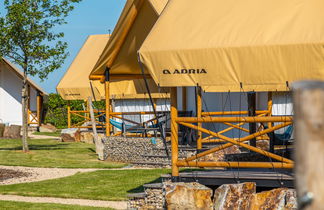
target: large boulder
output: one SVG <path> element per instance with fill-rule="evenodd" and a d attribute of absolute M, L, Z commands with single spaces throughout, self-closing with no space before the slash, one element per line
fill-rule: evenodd
<path fill-rule="evenodd" d="M 247 183 L 235 184 L 225 184 L 216 189 L 214 193 L 214 197 L 213 202 L 214 210 L 225 210 L 229 209 L 244 210 L 248 209 L 250 201 L 251 196 L 256 192 L 256 184 L 252 182 L 245 182 Z"/>
<path fill-rule="evenodd" d="M 48 132 L 53 133 L 57 131 L 57 128 L 53 125 L 48 123 L 46 124 L 42 124 L 39 128 L 39 132 Z"/>
<path fill-rule="evenodd" d="M 5 124 L 1 123 L 0 124 L 0 137 L 3 137 L 4 132 L 5 128 Z"/>
<path fill-rule="evenodd" d="M 69 128 L 67 129 L 63 129 L 61 132 L 61 138 L 62 142 L 80 142 L 81 137 L 80 130 L 77 128 Z"/>
<path fill-rule="evenodd" d="M 167 210 L 188 209 L 188 210 L 195 209 L 199 210 L 201 209 L 208 210 L 208 209 L 212 210 L 213 206 L 211 198 L 212 194 L 212 190 L 205 186 L 198 183 L 185 183 L 181 182 L 177 183 L 168 182 L 164 184 L 166 204 Z"/>
<path fill-rule="evenodd" d="M 259 192 L 261 193 L 256 193 L 251 197 L 249 209 L 253 210 L 266 209 L 281 209 L 279 210 L 297 209 L 297 205 L 296 192 L 294 189 L 282 188 L 278 188 L 269 191 Z"/>
<path fill-rule="evenodd" d="M 21 138 L 21 126 L 17 125 L 11 125 L 9 126 L 5 126 L 4 132 L 3 133 L 3 137 L 6 138 Z"/>

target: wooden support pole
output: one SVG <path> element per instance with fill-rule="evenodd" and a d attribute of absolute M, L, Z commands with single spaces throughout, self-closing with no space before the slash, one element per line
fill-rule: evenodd
<path fill-rule="evenodd" d="M 294 94 L 295 131 L 295 152 L 296 166 L 295 170 L 296 176 L 296 183 L 299 205 L 299 209 L 304 209 L 308 210 L 313 209 L 323 209 L 324 197 L 324 181 L 323 177 L 324 171 L 324 97 L 324 82 L 316 81 L 302 81 L 293 84 Z"/>
<path fill-rule="evenodd" d="M 90 113 L 92 126 L 93 132 L 94 141 L 96 149 L 96 154 L 98 155 L 98 159 L 100 160 L 104 160 L 103 147 L 104 147 L 103 144 L 99 138 L 97 132 L 97 127 L 94 114 L 92 103 L 92 98 L 90 97 L 92 96 L 88 97 L 88 102 L 90 110 L 89 111 Z"/>
<path fill-rule="evenodd" d="M 42 120 L 41 118 L 42 102 L 42 97 L 40 91 L 37 91 L 36 104 L 36 110 L 37 120 L 37 124 L 40 128 Z"/>
<path fill-rule="evenodd" d="M 286 168 L 291 169 L 294 167 L 294 163 L 290 163 L 270 162 L 232 162 L 212 161 L 208 162 L 198 161 L 178 161 L 177 164 L 180 167 L 218 167 L 237 168 Z"/>
<path fill-rule="evenodd" d="M 106 121 L 106 136 L 110 136 L 110 99 L 109 80 L 109 68 L 107 68 L 105 72 L 105 105 Z"/>
<path fill-rule="evenodd" d="M 68 100 L 67 110 L 67 114 L 68 128 L 71 128 L 71 112 L 70 103 Z"/>
<path fill-rule="evenodd" d="M 178 125 L 176 121 L 177 116 L 178 118 L 177 99 L 177 89 L 178 88 L 174 87 L 172 88 L 171 89 L 171 96 L 170 94 L 171 100 L 171 145 L 172 161 L 171 159 L 172 167 L 172 176 L 174 181 L 177 181 L 179 177 L 179 169 L 177 165 L 178 157 Z"/>
<path fill-rule="evenodd" d="M 197 118 L 201 118 L 202 114 L 202 92 L 201 87 L 197 86 L 196 89 L 197 102 L 196 107 L 196 114 Z M 202 149 L 202 132 L 198 130 L 197 133 L 197 148 L 198 150 Z M 202 126 L 202 123 L 200 122 L 197 123 L 198 127 L 199 128 L 203 127 Z"/>
<path fill-rule="evenodd" d="M 247 96 L 248 100 L 248 116 L 255 116 L 256 114 L 256 93 L 254 92 L 248 92 Z M 257 128 L 256 123 L 249 123 L 249 130 L 250 134 L 251 134 L 255 133 Z M 250 145 L 255 147 L 256 145 L 256 139 L 252 139 L 251 141 L 250 139 Z"/>
<path fill-rule="evenodd" d="M 268 92 L 268 113 L 269 111 L 268 116 L 271 117 L 272 115 L 272 109 L 273 103 L 272 96 L 272 92 Z M 268 134 L 270 138 L 269 145 L 269 151 L 273 153 L 274 151 L 274 144 L 275 138 L 274 131 Z M 273 125 L 273 123 L 272 122 L 268 122 L 268 126 L 270 129 Z"/>

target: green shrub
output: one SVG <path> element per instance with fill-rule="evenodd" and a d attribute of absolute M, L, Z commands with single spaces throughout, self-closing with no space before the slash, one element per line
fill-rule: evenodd
<path fill-rule="evenodd" d="M 67 126 L 67 111 L 68 103 L 70 103 L 71 110 L 84 110 L 85 105 L 86 106 L 84 101 L 80 100 L 73 100 L 69 101 L 65 100 L 58 94 L 57 94 L 51 93 L 53 94 L 49 94 L 48 99 L 44 104 L 44 108 L 46 111 L 46 113 L 44 121 L 46 123 L 50 123 L 57 127 L 58 128 L 66 128 Z M 83 118 L 73 115 L 71 115 L 71 124 L 75 124 L 84 120 Z M 105 105 L 105 101 L 99 101 L 93 103 L 96 108 L 100 109 L 104 109 Z"/>

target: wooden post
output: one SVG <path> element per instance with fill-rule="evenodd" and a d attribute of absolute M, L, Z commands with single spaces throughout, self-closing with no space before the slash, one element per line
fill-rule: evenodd
<path fill-rule="evenodd" d="M 67 111 L 68 124 L 68 128 L 71 128 L 71 112 L 70 103 L 68 100 Z"/>
<path fill-rule="evenodd" d="M 271 117 L 272 115 L 272 109 L 273 103 L 272 96 L 272 92 L 268 92 L 268 113 L 269 111 L 268 116 Z M 274 144 L 275 138 L 274 131 L 270 133 L 269 134 L 269 139 L 270 137 L 269 146 L 269 151 L 273 153 L 274 153 Z M 271 122 L 268 123 L 268 128 L 271 128 L 273 125 L 273 123 Z"/>
<path fill-rule="evenodd" d="M 202 114 L 202 91 L 201 87 L 197 86 L 196 89 L 197 101 L 196 110 L 196 114 L 197 118 L 201 118 Z M 197 131 L 197 148 L 198 150 L 202 149 L 202 133 L 201 131 Z M 202 123 L 198 123 L 198 128 L 200 128 L 202 127 Z"/>
<path fill-rule="evenodd" d="M 323 177 L 324 171 L 324 97 L 324 82 L 316 81 L 301 81 L 293 84 L 294 93 L 295 133 L 295 154 L 296 166 L 295 170 L 296 176 L 296 183 L 299 206 L 299 209 L 323 209 L 324 197 L 324 181 Z"/>
<path fill-rule="evenodd" d="M 109 85 L 110 81 L 109 68 L 106 68 L 105 75 L 105 106 L 106 120 L 105 124 L 106 130 L 106 136 L 110 136 L 110 98 Z"/>
<path fill-rule="evenodd" d="M 41 117 L 41 113 L 42 107 L 41 109 L 42 103 L 42 97 L 40 91 L 37 91 L 36 105 L 37 107 L 36 113 L 37 117 L 37 121 L 39 128 L 41 125 L 41 119 L 42 121 Z"/>
<path fill-rule="evenodd" d="M 178 181 L 179 177 L 179 169 L 177 165 L 178 157 L 178 125 L 176 121 L 177 116 L 178 118 L 177 99 L 177 89 L 178 88 L 174 87 L 170 89 L 172 90 L 171 91 L 170 95 L 171 99 L 171 144 L 172 162 L 171 160 L 172 166 L 172 180 L 174 181 Z"/>
<path fill-rule="evenodd" d="M 93 135 L 96 148 L 96 154 L 98 155 L 98 159 L 100 160 L 104 160 L 103 149 L 103 144 L 100 140 L 97 133 L 95 117 L 94 116 L 94 112 L 92 104 L 92 99 L 91 97 L 92 96 L 88 97 L 88 102 L 90 110 L 91 122 L 93 131 Z"/>
<path fill-rule="evenodd" d="M 248 92 L 247 96 L 248 98 L 248 116 L 255 116 L 256 108 L 256 93 L 254 92 Z M 256 123 L 249 123 L 249 133 L 252 134 L 256 132 Z M 252 146 L 256 146 L 256 138 L 250 140 L 250 145 Z"/>

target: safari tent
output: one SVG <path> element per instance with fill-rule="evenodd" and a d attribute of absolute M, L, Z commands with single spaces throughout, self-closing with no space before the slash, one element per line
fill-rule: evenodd
<path fill-rule="evenodd" d="M 105 86 L 98 80 L 94 81 L 90 81 L 88 76 L 98 60 L 110 37 L 110 35 L 106 34 L 104 35 L 92 35 L 88 37 L 83 46 L 63 77 L 57 87 L 57 92 L 66 100 L 82 100 L 87 101 L 88 97 L 92 97 L 92 100 L 96 101 L 105 100 Z M 110 82 L 110 89 L 109 100 L 113 102 L 113 106 L 110 107 L 112 113 L 122 113 L 121 115 L 126 112 L 135 112 L 139 110 L 145 111 L 150 111 L 151 107 L 149 103 L 144 82 L 138 79 L 121 79 Z M 68 127 L 92 127 L 90 126 L 82 125 L 87 121 L 89 121 L 89 111 L 85 105 L 85 110 L 71 110 L 68 106 Z M 124 116 L 126 119 L 138 122 L 144 122 L 149 117 L 145 116 L 137 117 L 128 116 Z M 71 123 L 71 116 L 74 115 L 84 118 L 84 121 L 75 124 Z M 156 99 L 157 107 L 165 106 L 164 102 L 157 99 L 164 93 L 156 94 L 152 97 Z M 95 109 L 96 117 L 104 116 L 105 110 L 101 110 Z M 112 123 L 120 123 L 124 120 L 120 117 L 116 116 Z M 97 122 L 101 128 L 106 126 L 105 122 Z"/>
<path fill-rule="evenodd" d="M 145 88 L 140 90 L 147 98 L 151 95 L 151 99 L 156 99 L 156 104 L 152 110 L 143 109 L 133 114 L 149 115 L 151 119 L 153 114 L 164 114 L 168 112 L 169 102 L 169 89 L 161 88 L 153 81 L 148 72 L 142 72 L 137 60 L 137 51 L 155 23 L 167 2 L 167 0 L 128 0 L 123 10 L 114 30 L 98 61 L 91 72 L 89 78 L 92 80 L 99 80 L 105 84 L 105 89 L 104 94 L 108 96 L 113 91 L 112 84 L 116 81 L 135 81 Z M 109 97 L 106 97 L 106 118 L 110 119 L 113 114 L 109 110 L 110 102 Z M 111 135 L 109 129 L 107 129 L 107 136 Z M 151 107 L 151 100 L 148 106 Z M 149 89 L 150 94 L 147 93 Z"/>
<path fill-rule="evenodd" d="M 266 168 L 292 168 L 294 164 L 293 160 L 275 153 L 271 147 L 271 140 L 276 131 L 284 128 L 292 130 L 293 117 L 292 109 L 288 114 L 289 104 L 291 97 L 289 91 L 292 82 L 303 79 L 324 80 L 323 46 L 324 36 L 323 2 L 319 0 L 302 0 L 298 1 L 282 0 L 267 1 L 251 0 L 240 2 L 233 0 L 226 1 L 214 0 L 197 1 L 193 0 L 170 1 L 139 50 L 139 61 L 143 67 L 160 87 L 171 87 L 172 176 L 179 177 L 179 167 L 222 167 L 249 168 L 253 167 Z M 233 145 L 237 145 L 253 152 L 267 156 L 272 161 L 266 162 L 244 161 L 203 161 L 199 159 L 215 152 L 223 150 Z M 178 158 L 178 130 L 179 124 L 198 131 L 197 149 L 201 149 L 205 143 L 222 143 L 190 157 L 182 159 Z M 189 89 L 196 87 L 197 108 L 196 117 L 178 117 L 178 103 L 177 90 L 180 86 Z M 237 94 L 236 109 L 227 110 L 223 109 L 208 111 L 203 107 L 204 95 L 223 94 Z M 270 150 L 260 149 L 255 143 L 260 139 L 270 139 Z M 206 128 L 206 124 L 214 125 L 225 124 L 229 128 L 219 131 Z M 247 133 L 235 138 L 225 134 L 230 130 L 237 130 L 241 133 Z M 285 111 L 277 116 L 273 115 L 274 109 L 282 109 Z M 240 99 L 242 95 L 248 102 L 246 108 Z M 277 108 L 273 107 L 274 102 L 273 96 L 277 97 Z M 215 104 L 215 100 L 209 100 L 209 104 Z M 249 123 L 248 128 L 242 126 Z M 257 106 L 262 107 L 258 111 Z"/>

